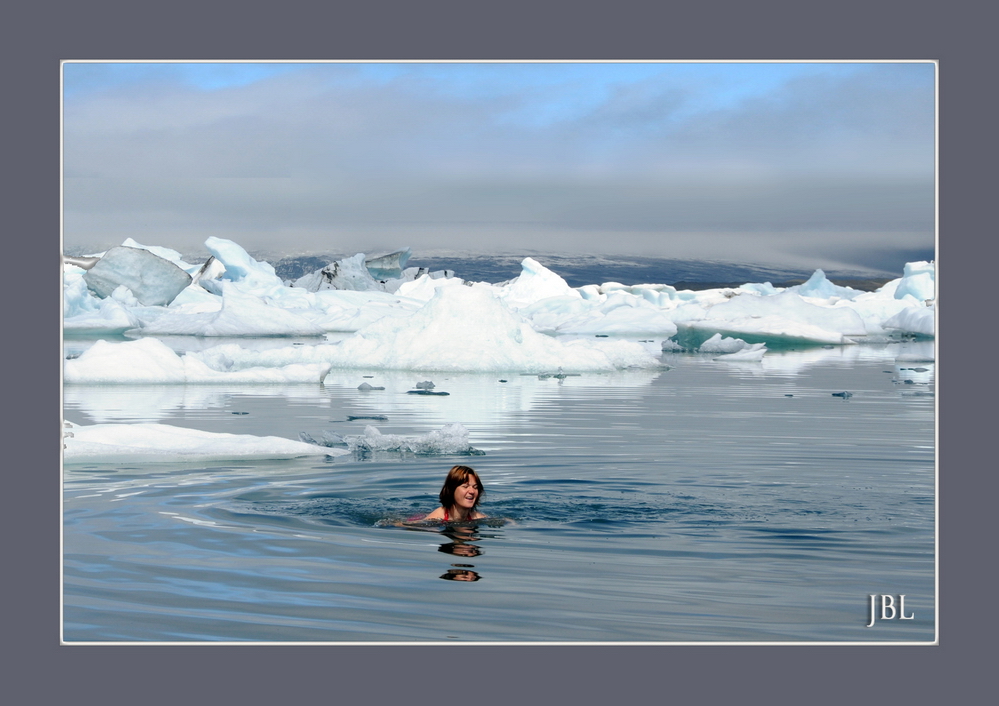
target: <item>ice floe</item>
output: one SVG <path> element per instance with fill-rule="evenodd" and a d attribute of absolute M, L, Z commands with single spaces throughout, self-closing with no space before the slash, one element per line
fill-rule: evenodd
<path fill-rule="evenodd" d="M 102 462 L 184 462 L 238 459 L 284 459 L 307 456 L 324 455 L 337 456 L 349 453 L 346 449 L 328 448 L 273 436 L 260 436 L 210 432 L 155 423 L 77 425 L 66 422 L 63 456 L 65 464 Z"/>
<path fill-rule="evenodd" d="M 64 382 L 71 384 L 198 384 L 322 382 L 330 366 L 319 363 L 292 363 L 284 365 L 264 367 L 237 367 L 223 354 L 203 357 L 196 353 L 177 354 L 157 338 L 145 338 L 140 340 L 115 343 L 100 340 L 77 358 L 66 360 L 64 366 Z"/>
<path fill-rule="evenodd" d="M 451 423 L 422 435 L 410 436 L 383 433 L 373 426 L 366 426 L 363 435 L 351 435 L 341 436 L 327 430 L 322 433 L 320 442 L 316 440 L 310 435 L 303 431 L 300 438 L 305 442 L 331 448 L 345 448 L 350 453 L 364 455 L 373 451 L 410 453 L 417 455 L 484 455 L 484 452 L 471 446 L 468 429 L 460 423 Z"/>

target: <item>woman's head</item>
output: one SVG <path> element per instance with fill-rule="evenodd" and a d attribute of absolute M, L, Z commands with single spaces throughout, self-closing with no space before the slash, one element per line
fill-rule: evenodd
<path fill-rule="evenodd" d="M 473 512 L 484 495 L 482 484 L 476 472 L 468 466 L 456 465 L 450 469 L 439 495 L 441 506 L 445 508 L 464 508 L 466 512 Z"/>

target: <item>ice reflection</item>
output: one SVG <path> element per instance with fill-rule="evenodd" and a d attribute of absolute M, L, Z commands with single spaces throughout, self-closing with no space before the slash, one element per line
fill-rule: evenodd
<path fill-rule="evenodd" d="M 740 372 L 755 374 L 786 376 L 796 376 L 818 367 L 848 367 L 862 361 L 883 361 L 887 363 L 906 360 L 921 361 L 932 361 L 934 357 L 933 341 L 914 341 L 908 342 L 881 344 L 865 344 L 819 348 L 797 351 L 769 351 L 759 364 L 726 363 L 725 368 L 734 369 L 737 364 Z"/>
<path fill-rule="evenodd" d="M 320 385 L 246 385 L 228 388 L 209 385 L 69 385 L 64 387 L 64 402 L 66 409 L 75 408 L 87 416 L 92 423 L 136 422 L 159 422 L 174 416 L 177 411 L 223 409 L 231 406 L 234 399 L 245 396 L 282 397 L 289 401 L 328 403 Z"/>
<path fill-rule="evenodd" d="M 897 377 L 897 381 L 906 384 L 931 384 L 935 373 L 935 363 L 924 362 L 926 363 L 908 363 L 902 364 L 896 363 L 894 367 L 895 373 Z"/>
<path fill-rule="evenodd" d="M 331 371 L 324 383 L 327 388 L 346 390 L 351 403 L 374 414 L 387 415 L 399 414 L 418 416 L 431 427 L 458 421 L 466 425 L 500 426 L 508 423 L 513 415 L 529 412 L 537 407 L 560 397 L 573 388 L 637 389 L 649 386 L 663 372 L 646 370 L 609 373 L 590 373 L 558 379 L 551 377 L 542 380 L 536 375 L 481 373 L 424 373 L 426 372 L 359 371 Z M 435 391 L 449 392 L 447 396 L 406 395 L 418 382 L 433 381 Z M 356 389 L 363 382 L 386 390 L 364 392 Z"/>

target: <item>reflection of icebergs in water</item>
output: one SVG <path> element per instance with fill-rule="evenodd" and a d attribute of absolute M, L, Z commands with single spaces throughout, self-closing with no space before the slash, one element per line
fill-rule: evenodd
<path fill-rule="evenodd" d="M 904 363 L 895 365 L 895 372 L 897 380 L 903 383 L 920 384 L 929 384 L 933 382 L 935 371 L 935 363 L 926 362 L 924 363 Z"/>
<path fill-rule="evenodd" d="M 736 361 L 724 364 L 726 370 L 736 370 L 754 375 L 779 375 L 794 376 L 816 367 L 850 366 L 862 361 L 879 361 L 890 365 L 901 361 L 910 360 L 915 362 L 900 362 L 905 367 L 918 367 L 928 357 L 932 360 L 932 342 L 909 342 L 850 346 L 839 346 L 827 348 L 814 348 L 793 351 L 769 350 L 759 363 L 740 364 Z M 663 361 L 677 368 L 686 366 L 715 364 L 699 356 L 681 353 L 664 352 Z"/>
<path fill-rule="evenodd" d="M 830 349 L 817 349 L 783 352 L 769 352 L 761 363 L 762 369 L 770 374 L 798 375 L 810 368 L 841 365 L 848 366 L 860 361 L 877 361 L 892 362 L 904 344 L 886 344 L 882 345 L 868 344 L 861 346 L 838 347 Z"/>
<path fill-rule="evenodd" d="M 935 361 L 935 341 L 917 340 L 903 342 L 894 348 L 896 362 L 931 362 Z"/>
<path fill-rule="evenodd" d="M 221 388 L 205 385 L 149 385 L 79 386 L 69 385 L 64 388 L 64 402 L 67 408 L 76 408 L 95 423 L 102 423 L 126 421 L 158 421 L 172 416 L 176 410 L 192 410 L 223 409 L 232 405 L 232 400 L 245 396 L 278 396 L 294 400 L 315 400 L 323 397 L 322 389 L 315 385 L 274 386 L 268 385 Z"/>
<path fill-rule="evenodd" d="M 403 414 L 417 417 L 431 425 L 459 422 L 491 429 L 503 425 L 509 416 L 528 411 L 549 400 L 572 393 L 572 389 L 600 387 L 613 394 L 614 389 L 630 395 L 635 389 L 650 385 L 663 371 L 640 370 L 585 374 L 560 380 L 553 378 L 541 380 L 535 375 L 504 375 L 476 373 L 447 373 L 430 376 L 438 389 L 449 391 L 449 396 L 422 396 L 406 394 L 416 383 L 427 379 L 426 374 L 394 371 L 332 371 L 326 376 L 325 387 L 343 389 L 353 406 L 379 414 Z M 356 388 L 362 380 L 362 374 L 374 374 L 366 381 L 373 385 L 385 387 L 385 391 L 359 392 Z"/>

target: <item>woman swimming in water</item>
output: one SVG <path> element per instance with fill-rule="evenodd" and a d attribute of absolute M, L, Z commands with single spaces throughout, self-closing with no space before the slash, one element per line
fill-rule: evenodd
<path fill-rule="evenodd" d="M 423 520 L 434 520 L 446 522 L 463 522 L 487 518 L 485 514 L 478 512 L 477 505 L 484 495 L 482 484 L 476 472 L 468 466 L 456 465 L 450 469 L 439 495 L 441 507 L 426 515 Z"/>

